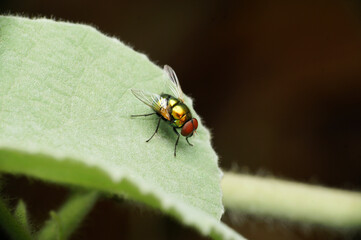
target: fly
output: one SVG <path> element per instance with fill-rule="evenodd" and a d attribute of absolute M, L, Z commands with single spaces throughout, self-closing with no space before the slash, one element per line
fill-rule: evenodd
<path fill-rule="evenodd" d="M 144 117 L 153 115 L 157 115 L 159 117 L 155 132 L 153 134 L 146 142 L 149 142 L 154 136 L 157 132 L 159 128 L 161 120 L 168 122 L 172 127 L 177 136 L 174 149 L 174 156 L 176 156 L 176 150 L 180 136 L 180 135 L 177 129 L 181 129 L 181 135 L 185 137 L 187 142 L 190 146 L 194 146 L 189 142 L 188 138 L 193 136 L 193 134 L 198 127 L 198 123 L 197 119 L 193 118 L 191 113 L 189 109 L 184 102 L 183 93 L 177 77 L 173 69 L 169 66 L 165 65 L 164 70 L 168 77 L 166 81 L 166 84 L 170 89 L 173 95 L 163 93 L 159 95 L 159 94 L 150 93 L 142 90 L 135 89 L 131 89 L 131 90 L 135 97 L 151 108 L 154 112 L 153 113 L 138 115 L 130 115 L 133 117 Z"/>

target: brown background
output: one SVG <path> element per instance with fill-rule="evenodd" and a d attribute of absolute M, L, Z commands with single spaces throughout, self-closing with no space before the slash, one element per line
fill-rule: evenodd
<path fill-rule="evenodd" d="M 137 50 L 145 53 L 158 65 L 170 64 L 176 71 L 184 91 L 195 99 L 195 107 L 213 133 L 213 144 L 220 157 L 220 166 L 225 170 L 236 170 L 255 174 L 270 175 L 298 181 L 315 183 L 327 186 L 353 190 L 361 190 L 361 8 L 357 1 L 316 0 L 292 1 L 177 1 L 86 1 L 76 0 L 52 1 L 39 0 L 35 1 L 8 0 L 0 2 L 1 13 L 21 14 L 33 17 L 42 16 L 94 25 L 102 32 L 117 37 Z M 135 204 L 104 199 L 99 203 L 72 239 L 204 239 L 195 232 L 156 212 L 139 207 Z M 250 239 L 358 239 L 360 233 L 347 234 L 339 231 L 284 222 L 277 220 L 227 214 L 222 219 Z M 3 190 L 13 204 L 19 196 L 27 201 L 35 229 L 48 214 L 44 209 L 56 208 L 67 196 L 67 189 L 32 180 L 7 176 L 8 183 Z M 50 195 L 50 199 L 43 200 L 44 192 Z"/>

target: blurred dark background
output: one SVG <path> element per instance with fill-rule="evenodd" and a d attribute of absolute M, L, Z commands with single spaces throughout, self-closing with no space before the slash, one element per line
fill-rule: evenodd
<path fill-rule="evenodd" d="M 358 191 L 361 189 L 361 5 L 356 1 L 319 0 L 289 1 L 272 0 L 234 1 L 119 1 L 70 0 L 56 1 L 34 0 L 1 0 L 0 5 L 1 13 L 19 14 L 31 17 L 49 17 L 61 20 L 91 24 L 104 33 L 115 36 L 138 51 L 145 53 L 158 65 L 170 64 L 176 71 L 184 92 L 195 99 L 195 108 L 213 133 L 213 144 L 220 157 L 220 166 L 225 170 L 236 170 L 253 174 L 270 175 L 293 180 Z M 151 210 L 144 210 L 133 204 L 105 199 L 98 203 L 83 225 L 73 237 L 77 239 L 205 239 L 191 229 L 181 226 L 171 219 Z M 248 216 L 232 216 L 227 212 L 222 219 L 249 239 L 358 239 L 359 236 L 315 226 L 307 226 Z M 48 217 L 43 207 L 56 208 L 68 195 L 67 189 L 24 178 L 6 176 L 8 183 L 3 190 L 14 203 L 17 197 L 22 197 L 28 203 L 31 217 L 40 223 Z M 51 193 L 52 199 L 40 204 L 43 191 Z"/>

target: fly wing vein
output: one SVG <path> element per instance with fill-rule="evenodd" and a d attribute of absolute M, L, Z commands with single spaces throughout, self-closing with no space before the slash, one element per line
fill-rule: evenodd
<path fill-rule="evenodd" d="M 168 120 L 170 120 L 170 116 L 168 111 L 168 107 L 167 100 L 159 95 L 157 94 L 146 92 L 142 90 L 136 89 L 131 89 L 133 95 L 145 104 L 150 107 L 155 111 L 161 114 L 162 116 Z"/>

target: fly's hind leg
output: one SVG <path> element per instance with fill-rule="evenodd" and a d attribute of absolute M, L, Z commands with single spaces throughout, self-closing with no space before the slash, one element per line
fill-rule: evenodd
<path fill-rule="evenodd" d="M 153 113 L 146 114 L 136 115 L 131 115 L 131 117 L 143 117 L 150 116 L 156 114 L 155 112 Z"/>
<path fill-rule="evenodd" d="M 176 147 L 177 147 L 180 136 L 180 135 L 176 129 L 177 128 L 173 127 L 174 132 L 177 134 L 177 139 L 175 144 L 174 153 L 174 157 L 176 157 Z"/>
<path fill-rule="evenodd" d="M 194 145 L 190 143 L 188 139 L 190 137 L 186 137 L 186 139 L 187 143 L 191 146 L 192 146 Z"/>
<path fill-rule="evenodd" d="M 159 128 L 161 120 L 161 118 L 160 116 L 158 122 L 155 132 L 153 134 L 146 142 L 149 142 L 154 136 L 157 132 Z"/>

